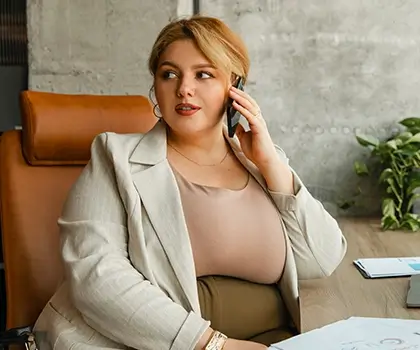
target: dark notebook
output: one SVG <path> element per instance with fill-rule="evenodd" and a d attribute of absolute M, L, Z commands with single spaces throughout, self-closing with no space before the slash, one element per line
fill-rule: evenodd
<path fill-rule="evenodd" d="M 420 275 L 413 275 L 410 280 L 408 293 L 407 296 L 407 307 L 411 307 L 415 308 L 415 307 L 419 308 L 420 306 Z"/>

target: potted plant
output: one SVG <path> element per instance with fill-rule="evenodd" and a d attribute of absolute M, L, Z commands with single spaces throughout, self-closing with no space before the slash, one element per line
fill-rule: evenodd
<path fill-rule="evenodd" d="M 377 170 L 379 173 L 379 186 L 383 189 L 381 226 L 384 230 L 405 229 L 416 231 L 420 230 L 420 216 L 412 210 L 416 200 L 420 197 L 420 195 L 416 190 L 420 185 L 420 135 L 420 118 L 413 117 L 404 119 L 398 123 L 405 128 L 388 139 L 382 141 L 373 136 L 367 135 L 356 135 L 356 139 L 361 146 L 368 148 L 373 162 L 372 167 L 377 169 L 369 169 L 366 163 L 358 161 L 354 162 L 354 169 L 357 175 L 362 176 L 368 176 L 374 173 L 370 170 Z"/>

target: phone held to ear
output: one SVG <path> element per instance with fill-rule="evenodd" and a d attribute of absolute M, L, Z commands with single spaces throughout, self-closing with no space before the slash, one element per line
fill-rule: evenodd
<path fill-rule="evenodd" d="M 233 104 L 233 99 L 229 98 L 227 105 L 227 121 L 228 133 L 229 137 L 233 137 L 235 133 L 240 120 L 241 114 L 233 107 L 232 102 Z M 234 86 L 240 90 L 244 90 L 243 78 L 239 77 L 235 85 Z"/>

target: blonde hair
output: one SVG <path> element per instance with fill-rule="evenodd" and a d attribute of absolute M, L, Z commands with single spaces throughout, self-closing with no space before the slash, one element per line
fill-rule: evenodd
<path fill-rule="evenodd" d="M 169 45 L 178 40 L 192 40 L 208 60 L 218 69 L 220 69 L 228 75 L 231 74 L 242 77 L 246 80 L 249 70 L 250 62 L 247 50 L 245 45 L 241 38 L 236 34 L 225 24 L 221 20 L 210 17 L 196 15 L 188 19 L 183 19 L 172 22 L 165 26 L 159 34 L 154 44 L 150 55 L 148 64 L 150 73 L 155 76 L 158 66 L 160 57 Z"/>

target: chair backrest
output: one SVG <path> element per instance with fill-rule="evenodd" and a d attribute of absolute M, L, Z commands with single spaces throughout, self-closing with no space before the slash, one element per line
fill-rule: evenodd
<path fill-rule="evenodd" d="M 7 329 L 33 324 L 48 300 L 62 281 L 63 271 L 59 248 L 59 239 L 57 222 L 64 201 L 70 188 L 90 157 L 90 146 L 94 137 L 101 132 L 110 131 L 120 133 L 144 133 L 151 129 L 156 122 L 149 100 L 142 96 L 112 96 L 68 95 L 26 91 L 21 94 L 22 124 L 22 131 L 7 131 L 1 136 L 0 151 L 0 201 L 7 304 Z"/>

